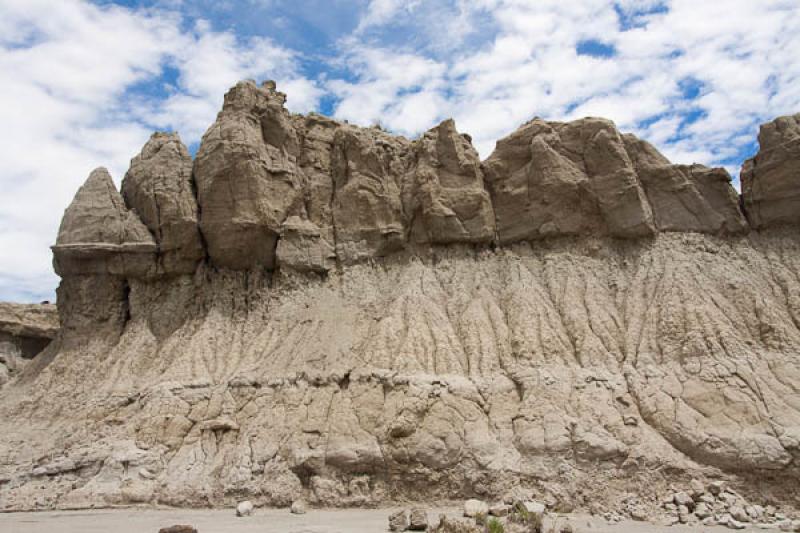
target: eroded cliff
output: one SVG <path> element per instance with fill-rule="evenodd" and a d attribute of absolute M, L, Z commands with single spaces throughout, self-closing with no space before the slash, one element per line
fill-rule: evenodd
<path fill-rule="evenodd" d="M 243 82 L 232 88 L 193 161 L 176 135 L 156 133 L 133 161 L 119 193 L 105 170 L 94 171 L 65 213 L 54 252 L 62 328 L 49 356 L 28 366 L 0 395 L 0 433 L 0 507 L 7 509 L 137 503 L 220 505 L 246 496 L 259 503 L 281 505 L 301 496 L 328 505 L 372 504 L 400 498 L 493 497 L 525 484 L 567 506 L 639 488 L 646 495 L 685 475 L 722 476 L 767 483 L 782 501 L 796 501 L 800 431 L 800 169 L 798 117 L 781 118 L 761 128 L 762 151 L 743 168 L 741 200 L 723 169 L 671 164 L 647 142 L 618 132 L 610 121 L 591 118 L 560 124 L 534 119 L 503 140 L 484 163 L 451 120 L 412 140 L 318 116 L 291 115 L 274 85 Z"/>

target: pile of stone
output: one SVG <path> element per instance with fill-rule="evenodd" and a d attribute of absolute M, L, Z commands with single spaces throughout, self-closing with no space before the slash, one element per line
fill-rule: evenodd
<path fill-rule="evenodd" d="M 403 509 L 389 515 L 389 527 L 390 531 L 425 531 L 428 527 L 428 519 L 426 511 L 421 508 L 412 508 L 411 510 Z"/>
<path fill-rule="evenodd" d="M 750 525 L 763 529 L 777 529 L 781 531 L 800 531 L 800 520 L 794 520 L 778 511 L 773 505 L 764 506 L 747 502 L 743 496 L 722 481 L 714 481 L 704 485 L 700 480 L 692 480 L 689 490 L 675 492 L 665 499 L 662 506 L 668 511 L 668 519 L 671 524 L 694 524 L 701 523 L 705 526 L 726 526 L 731 529 L 744 529 Z"/>
<path fill-rule="evenodd" d="M 389 518 L 389 531 L 426 530 L 437 533 L 483 533 L 487 531 L 496 531 L 492 526 L 493 521 L 501 526 L 500 530 L 508 533 L 539 531 L 545 530 L 545 521 L 549 521 L 546 530 L 561 533 L 573 533 L 573 527 L 561 518 L 548 516 L 545 504 L 534 500 L 510 498 L 506 500 L 492 504 L 476 499 L 465 500 L 463 508 L 463 517 L 451 517 L 441 514 L 437 522 L 429 523 L 424 509 L 401 510 L 391 514 Z"/>

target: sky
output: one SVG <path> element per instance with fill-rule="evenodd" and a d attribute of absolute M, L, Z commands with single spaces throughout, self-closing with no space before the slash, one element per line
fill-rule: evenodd
<path fill-rule="evenodd" d="M 559 121 L 598 115 L 614 120 L 620 129 L 648 139 L 674 162 L 724 166 L 737 179 L 742 161 L 756 153 L 758 125 L 777 116 L 800 112 L 800 0 L 161 0 L 0 0 L 0 300 L 24 301 L 54 300 L 58 279 L 52 271 L 50 245 L 54 243 L 64 209 L 93 168 L 106 165 L 118 183 L 153 130 L 177 131 L 192 152 L 220 109 L 224 92 L 240 79 L 274 79 L 288 96 L 287 107 L 294 112 L 316 111 L 362 125 L 378 124 L 395 133 L 413 137 L 452 116 L 460 131 L 470 133 L 482 158 L 489 157 L 495 142 L 535 116 Z"/>

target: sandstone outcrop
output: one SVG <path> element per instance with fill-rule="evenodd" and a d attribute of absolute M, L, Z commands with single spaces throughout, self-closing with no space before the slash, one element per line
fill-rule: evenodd
<path fill-rule="evenodd" d="M 155 133 L 143 148 L 140 154 L 133 158 L 130 168 L 122 182 L 121 192 L 126 205 L 136 213 L 152 234 L 158 247 L 159 262 L 166 273 L 193 273 L 199 260 L 203 258 L 204 251 L 198 226 L 198 209 L 192 181 L 192 158 L 177 134 Z"/>
<path fill-rule="evenodd" d="M 785 224 L 797 225 L 800 221 L 800 113 L 792 116 L 784 116 L 762 126 L 758 137 L 760 145 L 758 154 L 744 163 L 741 173 L 742 191 L 745 208 L 752 226 L 758 229 L 771 226 Z"/>
<path fill-rule="evenodd" d="M 0 388 L 4 385 L 13 377 L 23 370 L 28 360 L 34 358 L 46 348 L 57 334 L 59 326 L 58 315 L 55 305 L 45 303 L 41 304 L 22 304 L 0 303 Z"/>
<path fill-rule="evenodd" d="M 142 277 L 153 271 L 155 264 L 156 243 L 147 228 L 133 211 L 127 208 L 110 175 L 105 168 L 98 168 L 91 173 L 65 212 L 53 250 L 55 271 L 62 276 L 100 274 L 111 274 L 120 276 Z"/>
<path fill-rule="evenodd" d="M 316 115 L 291 115 L 274 85 L 243 82 L 230 90 L 216 122 L 205 134 L 190 173 L 184 148 L 176 136 L 156 135 L 133 161 L 120 196 L 106 171 L 94 171 L 66 212 L 54 251 L 61 328 L 48 354 L 0 392 L 0 510 L 131 504 L 232 506 L 246 497 L 255 505 L 370 505 L 398 499 L 478 498 L 493 503 L 524 487 L 526 501 L 546 501 L 550 507 L 587 508 L 590 501 L 609 501 L 626 492 L 665 493 L 671 484 L 702 472 L 737 483 L 767 478 L 773 499 L 796 503 L 800 431 L 800 234 L 781 204 L 757 186 L 745 187 L 742 205 L 725 170 L 670 163 L 647 142 L 619 133 L 610 121 L 591 118 L 564 124 L 535 119 L 498 143 L 496 151 L 481 164 L 468 138 L 447 120 L 414 141 Z M 762 130 L 762 153 L 791 155 Z M 748 179 L 767 184 L 772 175 L 757 161 Z"/>

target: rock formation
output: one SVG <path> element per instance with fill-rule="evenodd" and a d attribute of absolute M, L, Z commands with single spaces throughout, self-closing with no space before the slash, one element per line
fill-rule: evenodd
<path fill-rule="evenodd" d="M 522 485 L 555 505 L 583 506 L 633 490 L 653 493 L 699 473 L 733 481 L 768 480 L 775 499 L 796 503 L 800 430 L 800 237 L 798 227 L 797 119 L 783 118 L 761 130 L 762 152 L 745 165 L 741 202 L 724 169 L 671 164 L 649 144 L 596 117 L 561 124 L 535 119 L 498 143 L 495 152 L 481 164 L 469 139 L 447 120 L 414 141 L 316 115 L 291 115 L 273 83 L 241 82 L 229 91 L 193 162 L 175 135 L 156 134 L 133 161 L 119 194 L 105 170 L 94 171 L 67 210 L 53 252 L 61 282 L 57 301 L 62 326 L 47 358 L 24 369 L 0 394 L 0 510 L 142 503 L 180 505 L 266 504 L 357 505 L 405 499 L 479 497 L 491 502 Z"/>
<path fill-rule="evenodd" d="M 35 357 L 45 349 L 58 332 L 58 316 L 55 306 L 50 304 L 20 304 L 0 303 L 0 388 L 4 385 L 27 364 L 29 360 Z"/>
<path fill-rule="evenodd" d="M 782 117 L 762 126 L 758 137 L 761 149 L 755 157 L 746 161 L 743 166 L 741 176 L 743 198 L 750 222 L 754 228 L 762 228 L 775 225 L 800 223 L 800 139 L 800 113 L 793 116 Z"/>

